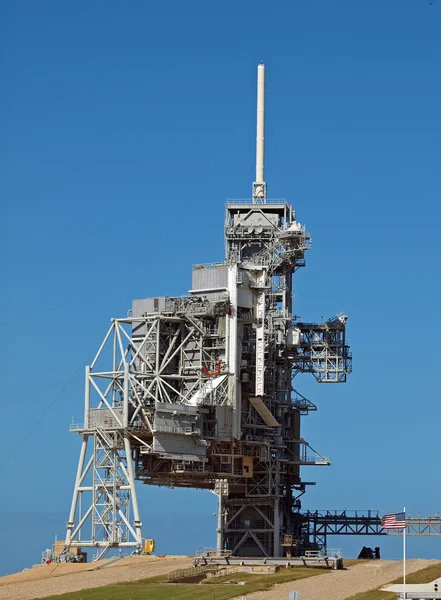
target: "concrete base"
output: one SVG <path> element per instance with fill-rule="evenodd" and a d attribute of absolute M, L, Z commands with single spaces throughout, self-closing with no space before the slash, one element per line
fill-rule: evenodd
<path fill-rule="evenodd" d="M 406 597 L 410 599 L 426 600 L 437 599 L 441 599 L 441 577 L 431 582 L 423 584 L 406 584 Z M 404 588 L 403 584 L 394 584 L 382 588 L 383 591 L 396 592 L 399 598 L 404 598 L 403 593 Z M 434 592 L 435 584 L 438 584 L 438 592 Z"/>
<path fill-rule="evenodd" d="M 194 566 L 217 565 L 245 565 L 249 566 L 256 565 L 276 565 L 284 567 L 299 566 L 308 566 L 315 567 L 320 566 L 331 569 L 339 569 L 343 568 L 343 559 L 335 557 L 298 557 L 294 558 L 266 557 L 245 557 L 223 556 L 199 556 L 195 558 Z"/>

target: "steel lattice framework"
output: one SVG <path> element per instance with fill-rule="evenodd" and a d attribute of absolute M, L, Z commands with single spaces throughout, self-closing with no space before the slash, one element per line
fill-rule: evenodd
<path fill-rule="evenodd" d="M 306 511 L 301 514 L 304 521 L 304 527 L 308 529 L 311 539 L 315 545 L 327 547 L 327 536 L 332 535 L 355 535 L 360 536 L 371 535 L 402 535 L 402 529 L 382 529 L 382 519 L 379 511 L 370 510 L 364 511 L 333 511 L 328 510 L 324 511 Z M 437 513 L 430 517 L 412 516 L 406 514 L 406 535 L 415 536 L 441 536 L 441 518 Z"/>
<path fill-rule="evenodd" d="M 346 340 L 346 317 L 344 313 L 320 323 L 303 322 L 293 315 L 294 275 L 303 266 L 311 240 L 305 226 L 298 222 L 293 208 L 284 199 L 268 200 L 263 176 L 264 112 L 264 66 L 258 65 L 258 111 L 256 176 L 251 200 L 227 202 L 225 218 L 225 262 L 193 266 L 192 289 L 187 296 L 134 299 L 130 316 L 114 320 L 86 375 L 84 424 L 72 426 L 83 439 L 67 531 L 66 546 L 97 547 L 102 555 L 111 547 L 142 547 L 142 528 L 134 484 L 138 480 L 146 484 L 203 488 L 214 491 L 219 497 L 217 549 L 239 556 L 277 556 L 302 552 L 317 545 L 301 512 L 300 500 L 308 484 L 301 479 L 300 468 L 304 465 L 329 466 L 329 458 L 319 455 L 301 435 L 301 418 L 317 407 L 297 390 L 295 379 L 300 373 L 310 373 L 321 383 L 344 383 L 351 370 L 351 356 Z"/>

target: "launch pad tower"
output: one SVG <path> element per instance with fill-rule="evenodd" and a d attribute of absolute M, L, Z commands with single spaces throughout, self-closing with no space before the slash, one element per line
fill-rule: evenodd
<path fill-rule="evenodd" d="M 351 358 L 345 335 L 347 317 L 342 314 L 321 323 L 305 323 L 292 315 L 293 276 L 305 263 L 305 254 L 310 246 L 310 236 L 287 201 L 268 199 L 264 173 L 265 66 L 258 65 L 256 176 L 250 200 L 229 202 L 226 206 L 225 227 L 225 262 L 193 266 L 192 288 L 187 296 L 134 299 L 129 317 L 114 319 L 94 360 L 86 369 L 84 423 L 70 427 L 81 435 L 82 445 L 67 528 L 66 547 L 96 547 L 102 556 L 111 548 L 142 548 L 142 526 L 136 491 L 136 480 L 151 485 L 211 489 L 219 497 L 217 550 L 237 556 L 279 557 L 301 554 L 311 546 L 307 524 L 301 512 L 300 499 L 309 483 L 301 480 L 301 465 L 330 465 L 329 459 L 316 453 L 301 435 L 301 418 L 317 407 L 296 390 L 295 377 L 300 373 L 311 373 L 319 383 L 343 383 L 351 369 Z"/>

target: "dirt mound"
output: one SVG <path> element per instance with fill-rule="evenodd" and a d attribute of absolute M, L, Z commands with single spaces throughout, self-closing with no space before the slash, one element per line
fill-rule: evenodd
<path fill-rule="evenodd" d="M 106 566 L 112 559 L 89 564 L 64 564 L 39 566 L 29 571 L 0 578 L 0 600 L 31 600 L 44 597 L 98 587 L 121 582 L 132 581 L 165 574 L 172 570 L 191 567 L 193 562 L 193 558 L 178 556 L 160 558 L 152 556 L 144 557 L 127 557 Z"/>

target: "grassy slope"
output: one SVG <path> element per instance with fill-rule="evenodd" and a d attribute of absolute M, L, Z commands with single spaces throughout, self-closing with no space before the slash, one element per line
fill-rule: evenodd
<path fill-rule="evenodd" d="M 438 563 L 425 568 L 410 575 L 406 579 L 407 583 L 411 584 L 426 583 L 441 577 L 441 564 Z M 378 590 L 374 590 L 356 595 L 347 600 L 391 600 L 396 596 L 396 592 L 386 592 Z M 402 583 L 402 578 L 398 578 L 390 584 L 398 584 Z"/>
<path fill-rule="evenodd" d="M 131 583 L 123 583 L 56 596 L 51 596 L 50 600 L 169 600 L 223 600 L 247 593 L 271 588 L 274 584 L 287 582 L 322 574 L 327 571 L 320 569 L 295 567 L 290 569 L 282 569 L 276 573 L 268 575 L 249 575 L 240 573 L 212 580 L 208 580 L 202 584 L 172 584 L 164 583 L 167 577 L 156 577 Z M 245 585 L 228 585 L 221 581 L 246 581 Z"/>

